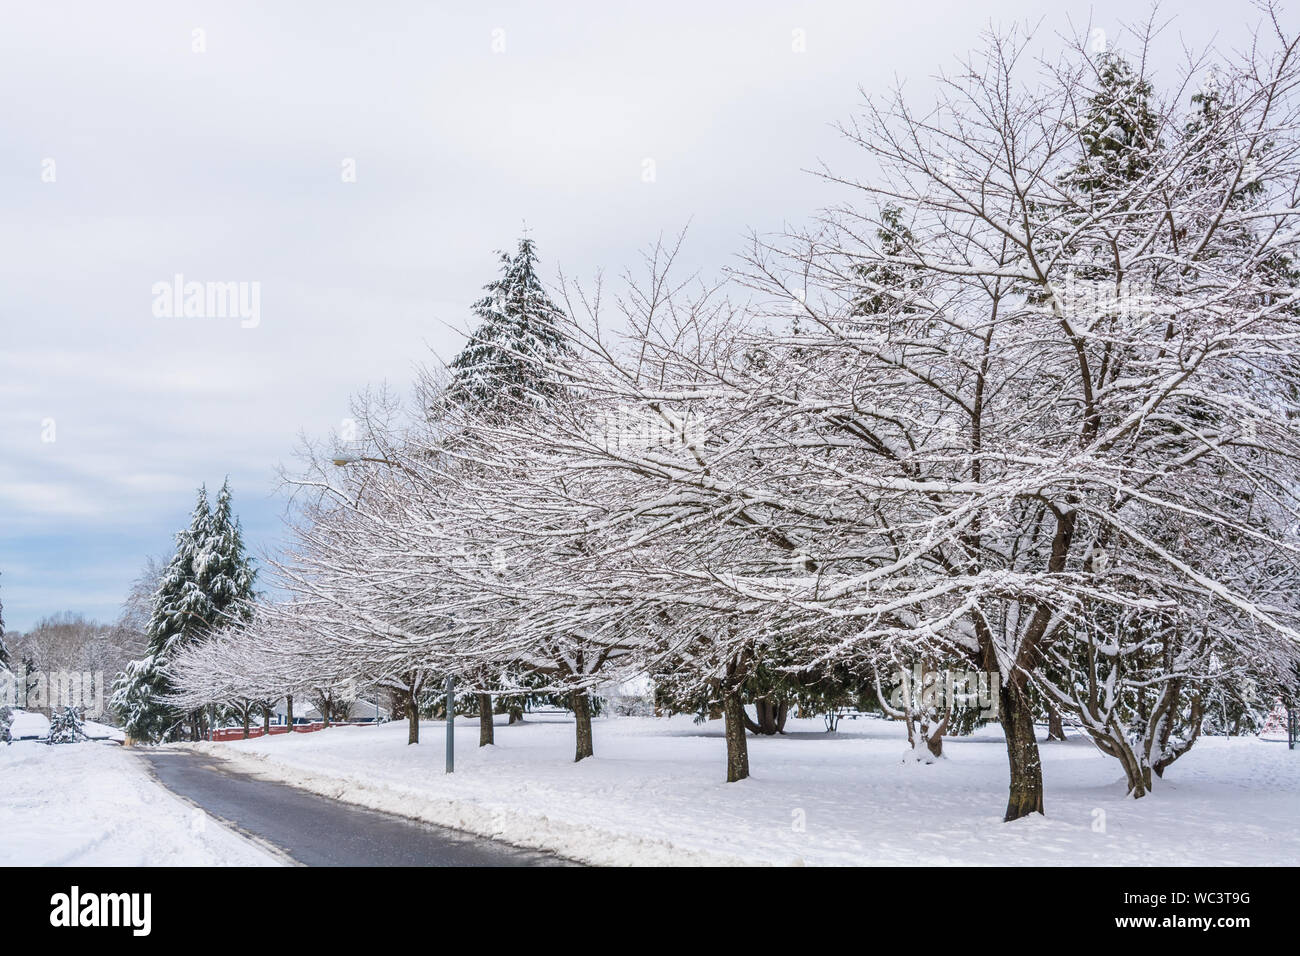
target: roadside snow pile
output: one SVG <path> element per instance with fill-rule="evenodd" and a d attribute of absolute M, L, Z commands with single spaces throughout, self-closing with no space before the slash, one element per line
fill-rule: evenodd
<path fill-rule="evenodd" d="M 10 740 L 19 741 L 43 739 L 48 735 L 50 727 L 49 719 L 38 713 L 15 710 L 9 728 Z"/>
<path fill-rule="evenodd" d="M 736 784 L 724 784 L 725 748 L 720 721 L 697 726 L 688 718 L 612 718 L 595 721 L 596 757 L 574 764 L 572 721 L 532 718 L 522 725 L 498 726 L 495 748 L 477 749 L 477 721 L 457 724 L 456 774 L 443 774 L 443 723 L 425 722 L 419 746 L 407 746 L 405 722 L 194 746 L 266 776 L 341 800 L 603 864 L 725 863 L 818 864 L 1297 865 L 1300 861 L 1300 832 L 1292 825 L 1300 781 L 1300 751 L 1252 738 L 1204 738 L 1171 769 L 1159 790 L 1137 802 L 1128 798 L 1115 764 L 1082 738 L 1042 744 L 1048 815 L 1002 824 L 1008 782 L 1004 743 L 995 728 L 945 742 L 946 759 L 932 766 L 904 766 L 906 743 L 902 724 L 863 718 L 827 735 L 820 720 L 790 720 L 786 736 L 749 738 L 752 778 Z"/>
<path fill-rule="evenodd" d="M 107 740 L 123 742 L 125 738 L 124 732 L 118 728 L 91 720 L 84 720 L 83 725 L 86 735 L 92 740 Z"/>
<path fill-rule="evenodd" d="M 0 747 L 0 866 L 60 865 L 125 866 L 190 865 L 277 865 L 279 860 L 179 799 L 151 779 L 138 758 L 116 745 L 92 742 L 53 747 L 38 742 L 26 741 Z"/>

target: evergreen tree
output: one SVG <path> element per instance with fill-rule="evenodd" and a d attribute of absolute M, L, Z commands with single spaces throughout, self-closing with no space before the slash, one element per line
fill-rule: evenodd
<path fill-rule="evenodd" d="M 58 744 L 77 743 L 88 739 L 84 727 L 84 722 L 80 709 L 75 707 L 65 707 L 61 712 L 52 714 L 49 732 L 45 742 L 51 745 Z"/>
<path fill-rule="evenodd" d="M 245 554 L 239 525 L 232 512 L 228 482 L 220 492 L 215 512 L 210 510 L 205 487 L 200 489 L 189 527 L 176 535 L 176 550 L 161 577 L 146 632 L 147 646 L 145 657 L 131 663 L 115 683 L 112 705 L 132 737 L 146 742 L 177 737 L 186 718 L 167 701 L 173 690 L 167 667 L 179 648 L 203 639 L 227 620 L 227 613 L 243 613 L 244 602 L 251 597 L 254 574 L 250 560 Z M 198 733 L 199 715 L 189 715 L 191 735 Z"/>
<path fill-rule="evenodd" d="M 194 561 L 196 587 L 205 597 L 214 626 L 225 623 L 232 617 L 246 620 L 249 605 L 254 595 L 253 586 L 255 574 L 251 559 L 246 554 L 238 519 L 233 515 L 228 478 L 220 490 L 203 545 L 196 554 Z"/>
<path fill-rule="evenodd" d="M 851 315 L 871 315 L 902 312 L 909 313 L 916 311 L 908 300 L 920 291 L 920 282 L 915 269 L 905 265 L 894 264 L 890 259 L 905 258 L 911 254 L 912 234 L 903 219 L 902 209 L 891 204 L 881 210 L 881 223 L 876 232 L 879 258 L 868 263 L 855 266 L 853 272 L 863 287 L 852 304 Z"/>
<path fill-rule="evenodd" d="M 168 655 L 173 643 L 206 619 L 194 578 L 194 558 L 206 536 L 211 519 L 205 487 L 200 487 L 189 527 L 176 535 L 176 548 L 162 575 L 153 598 L 153 608 L 146 631 L 147 646 L 145 656 L 130 664 L 115 684 L 112 706 L 122 719 L 128 735 L 142 741 L 160 740 L 173 734 L 177 717 L 163 699 L 171 689 L 165 671 Z"/>
<path fill-rule="evenodd" d="M 1258 175 L 1236 178 L 1234 174 L 1238 158 L 1234 152 L 1223 148 L 1221 142 L 1207 150 L 1198 150 L 1202 159 L 1195 167 L 1195 172 L 1210 184 L 1236 180 L 1235 188 L 1228 200 L 1230 209 L 1239 210 L 1260 206 L 1267 201 L 1266 185 Z M 1190 149 L 1197 149 L 1199 137 L 1209 136 L 1226 122 L 1232 122 L 1226 101 L 1216 73 L 1211 73 L 1202 89 L 1191 97 L 1192 115 L 1185 128 L 1185 138 Z M 1279 296 L 1286 296 L 1300 281 L 1300 272 L 1291 256 L 1272 251 L 1261 263 L 1261 273 L 1271 279 Z M 1239 225 L 1226 230 L 1225 250 L 1235 247 L 1237 251 L 1248 250 L 1257 243 L 1258 237 L 1250 225 Z M 1251 145 L 1257 155 L 1254 168 L 1257 173 L 1266 155 L 1276 147 L 1271 141 Z"/>
<path fill-rule="evenodd" d="M 517 402 L 535 406 L 558 396 L 563 386 L 544 366 L 566 356 L 571 350 L 561 331 L 562 310 L 548 297 L 536 273 L 536 248 L 531 238 L 520 239 L 516 256 L 500 252 L 502 276 L 485 287 L 487 295 L 474 305 L 474 311 L 481 321 L 463 350 L 450 364 L 452 375 L 444 400 L 480 413 L 501 409 Z"/>
<path fill-rule="evenodd" d="M 1083 154 L 1068 178 L 1069 184 L 1083 193 L 1097 193 L 1131 184 L 1149 170 L 1161 145 L 1158 140 L 1158 120 L 1151 101 L 1152 87 L 1146 79 L 1137 74 L 1126 59 L 1114 52 L 1101 55 L 1098 65 L 1098 86 L 1089 101 L 1087 112 L 1078 132 Z"/>

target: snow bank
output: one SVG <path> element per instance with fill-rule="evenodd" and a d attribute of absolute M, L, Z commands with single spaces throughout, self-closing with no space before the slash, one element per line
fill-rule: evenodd
<path fill-rule="evenodd" d="M 11 740 L 31 740 L 44 738 L 48 735 L 50 727 L 50 720 L 40 713 L 15 710 L 9 729 Z"/>
<path fill-rule="evenodd" d="M 163 865 L 277 865 L 281 860 L 226 828 L 214 819 L 179 799 L 153 780 L 137 756 L 114 744 L 94 742 L 53 746 L 33 741 L 0 746 L 0 865 L 158 866 Z"/>
<path fill-rule="evenodd" d="M 456 774 L 443 774 L 443 724 L 425 722 L 420 746 L 407 746 L 405 722 L 197 746 L 254 772 L 344 801 L 602 864 L 758 863 L 780 865 L 833 864 L 1294 865 L 1300 862 L 1300 833 L 1291 825 L 1300 785 L 1300 752 L 1260 739 L 1202 739 L 1141 802 L 1127 799 L 1119 766 L 1082 738 L 1042 744 L 1049 815 L 1003 824 L 1007 777 L 1004 742 L 993 730 L 946 743 L 947 759 L 932 766 L 904 765 L 906 742 L 901 725 L 869 718 L 845 723 L 838 734 L 825 734 L 820 720 L 790 721 L 786 737 L 750 739 L 751 780 L 725 784 L 725 745 L 719 723 L 696 724 L 682 718 L 612 718 L 595 721 L 597 757 L 574 764 L 572 722 L 534 719 L 521 726 L 498 726 L 495 748 L 477 749 L 477 721 L 458 721 Z"/>

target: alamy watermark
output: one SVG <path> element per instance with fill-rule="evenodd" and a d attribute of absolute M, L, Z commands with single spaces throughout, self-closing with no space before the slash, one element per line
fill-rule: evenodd
<path fill-rule="evenodd" d="M 1168 305 L 1162 303 L 1153 283 L 1143 276 L 1125 277 L 1122 281 L 1088 279 L 1071 272 L 1056 289 L 1060 307 L 1069 319 L 1090 321 L 1107 317 L 1131 320 L 1144 320 L 1170 311 Z M 1049 311 L 1053 306 L 1048 304 L 1043 307 Z"/>
<path fill-rule="evenodd" d="M 968 708 L 977 709 L 981 718 L 992 719 L 998 715 L 1000 676 L 998 672 L 941 670 L 937 671 L 926 671 L 921 664 L 916 664 L 912 671 L 900 670 L 898 683 L 894 686 L 889 696 L 890 706 L 896 710 L 914 711 L 924 709 L 938 710 Z"/>
<path fill-rule="evenodd" d="M 104 892 L 100 893 L 82 892 L 79 886 L 73 885 L 67 893 L 57 893 L 50 897 L 51 910 L 49 920 L 51 926 L 57 928 L 130 928 L 134 937 L 145 937 L 151 934 L 152 894 L 147 892 L 117 893 Z"/>
<path fill-rule="evenodd" d="M 592 438 L 595 443 L 609 451 L 618 452 L 700 448 L 708 437 L 705 428 L 687 412 L 679 418 L 662 416 L 650 410 L 635 407 L 621 406 L 599 416 L 592 431 Z"/>
<path fill-rule="evenodd" d="M 171 281 L 159 281 L 152 285 L 152 314 L 159 318 L 238 318 L 242 328 L 256 328 L 260 323 L 261 286 L 259 281 L 187 281 L 183 274 L 176 273 Z"/>
<path fill-rule="evenodd" d="M 79 708 L 87 718 L 97 718 L 105 713 L 105 680 L 103 671 L 60 671 L 32 671 L 22 675 L 6 672 L 0 673 L 0 707 L 18 708 L 28 710 L 60 711 L 66 708 Z"/>

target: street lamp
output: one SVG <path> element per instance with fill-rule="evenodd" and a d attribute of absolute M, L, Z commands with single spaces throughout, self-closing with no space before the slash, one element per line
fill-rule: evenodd
<path fill-rule="evenodd" d="M 385 459 L 376 457 L 342 454 L 332 459 L 333 464 L 340 467 L 361 462 L 370 462 L 399 467 L 398 463 Z"/>
<path fill-rule="evenodd" d="M 454 677 L 449 675 L 445 680 L 446 710 L 446 762 L 445 773 L 454 773 Z"/>

